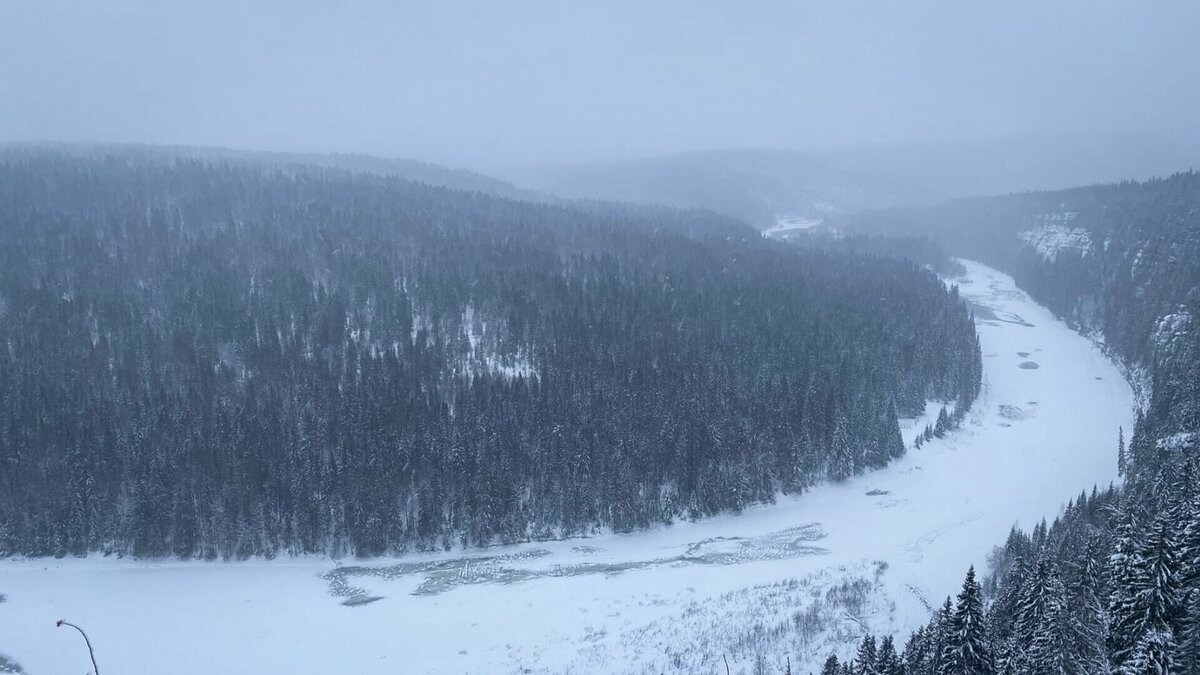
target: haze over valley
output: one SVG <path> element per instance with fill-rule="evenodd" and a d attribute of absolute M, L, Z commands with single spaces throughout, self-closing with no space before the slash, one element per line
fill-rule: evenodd
<path fill-rule="evenodd" d="M 0 5 L 0 673 L 819 673 L 823 675 L 1200 674 L 1200 122 L 1200 54 L 1193 46 L 1200 7 L 1185 3 L 1021 2 L 990 6 L 946 2 L 378 3 L 63 3 Z"/>

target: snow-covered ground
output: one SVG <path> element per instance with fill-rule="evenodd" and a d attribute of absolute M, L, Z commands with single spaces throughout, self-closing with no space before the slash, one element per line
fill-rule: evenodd
<path fill-rule="evenodd" d="M 824 221 L 820 219 L 813 219 L 801 216 L 781 216 L 776 220 L 776 225 L 763 230 L 763 235 L 767 237 L 785 237 L 790 233 L 811 230 L 821 225 Z"/>
<path fill-rule="evenodd" d="M 1016 521 L 1027 526 L 1054 514 L 1082 489 L 1114 480 L 1117 426 L 1132 427 L 1133 392 L 1101 352 L 1018 291 L 1009 277 L 968 261 L 961 294 L 976 306 L 985 367 L 985 389 L 960 431 L 925 445 L 885 469 L 731 515 L 640 532 L 347 565 L 316 559 L 223 563 L 140 562 L 101 559 L 0 561 L 0 648 L 33 674 L 82 673 L 90 668 L 77 634 L 53 626 L 60 617 L 80 624 L 90 632 L 104 673 L 304 673 L 724 672 L 723 654 L 734 672 L 754 672 L 757 662 L 773 668 L 790 658 L 795 672 L 808 672 L 832 645 L 845 656 L 863 630 L 900 633 L 928 620 L 927 608 L 956 591 L 968 564 L 980 566 Z"/>
<path fill-rule="evenodd" d="M 1089 231 L 1083 228 L 1074 228 L 1056 224 L 1047 224 L 1037 228 L 1021 232 L 1017 235 L 1025 244 L 1035 249 L 1047 263 L 1056 261 L 1058 254 L 1063 251 L 1076 251 L 1086 256 L 1091 249 L 1092 244 Z"/>

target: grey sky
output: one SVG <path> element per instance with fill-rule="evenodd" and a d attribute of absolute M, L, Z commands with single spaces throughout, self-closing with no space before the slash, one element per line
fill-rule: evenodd
<path fill-rule="evenodd" d="M 115 0 L 68 3 L 55 0 L 0 0 L 0 139 L 134 141 L 216 145 L 255 149 L 360 151 L 474 165 L 592 159 L 738 146 L 800 148 L 877 142 L 952 139 L 1073 132 L 1149 134 L 1200 139 L 1200 4 L 1191 0 L 1109 0 L 736 2 L 675 1 L 601 2 L 320 2 Z"/>

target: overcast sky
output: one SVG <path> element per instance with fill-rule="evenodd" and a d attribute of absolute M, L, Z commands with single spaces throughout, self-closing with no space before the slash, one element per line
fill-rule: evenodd
<path fill-rule="evenodd" d="M 693 1 L 425 2 L 158 0 L 0 0 L 0 140 L 85 140 L 199 144 L 258 149 L 357 151 L 475 165 L 618 158 L 689 150 L 737 147 L 809 148 L 876 142 L 938 140 L 1071 132 L 1148 134 L 1197 140 L 1200 134 L 1200 2 L 1168 0 L 1013 0 L 717 2 Z"/>

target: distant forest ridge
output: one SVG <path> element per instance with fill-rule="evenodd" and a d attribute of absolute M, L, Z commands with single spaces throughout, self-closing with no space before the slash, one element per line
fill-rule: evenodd
<path fill-rule="evenodd" d="M 354 153 L 332 152 L 326 153 L 308 152 L 253 151 L 217 147 L 98 143 L 16 143 L 0 144 L 0 154 L 10 160 L 23 156 L 35 157 L 47 152 L 83 158 L 121 157 L 128 161 L 147 162 L 169 162 L 175 160 L 223 162 L 246 162 L 283 169 L 290 167 L 340 169 L 352 172 L 370 173 L 434 186 L 530 201 L 556 201 L 555 196 L 521 189 L 506 181 L 463 168 L 452 168 L 424 161 Z"/>
<path fill-rule="evenodd" d="M 737 218 L 765 230 L 785 216 L 825 219 L 872 209 L 939 203 L 948 199 L 1021 192 L 1167 174 L 1195 167 L 1200 145 L 1154 137 L 1069 135 L 1057 137 L 1027 136 L 974 141 L 882 144 L 823 150 L 735 149 L 691 152 L 652 158 L 544 166 L 512 170 L 503 175 L 516 184 L 569 197 L 585 197 L 705 208 Z"/>

